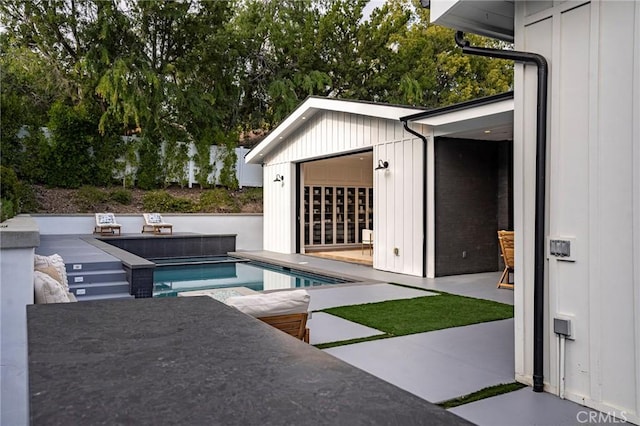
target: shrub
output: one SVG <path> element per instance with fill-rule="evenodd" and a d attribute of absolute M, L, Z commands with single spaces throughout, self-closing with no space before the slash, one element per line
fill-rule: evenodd
<path fill-rule="evenodd" d="M 32 186 L 23 182 L 19 182 L 17 189 L 18 205 L 18 211 L 21 213 L 33 213 L 37 212 L 40 207 L 36 197 L 36 194 Z"/>
<path fill-rule="evenodd" d="M 15 216 L 16 215 L 12 201 L 1 197 L 0 202 L 0 222 L 3 222 Z"/>
<path fill-rule="evenodd" d="M 239 202 L 243 204 L 254 203 L 262 203 L 263 199 L 263 188 L 259 187 L 254 187 L 252 188 L 244 188 L 238 195 Z"/>
<path fill-rule="evenodd" d="M 95 126 L 86 110 L 80 106 L 76 107 L 65 105 L 60 101 L 51 106 L 49 113 L 50 117 L 48 127 L 51 132 L 51 146 L 45 164 L 47 168 L 46 173 L 46 182 L 50 185 L 65 188 L 78 188 L 87 183 L 92 182 L 96 168 L 95 161 L 91 154 L 92 150 L 92 138 L 95 133 Z"/>
<path fill-rule="evenodd" d="M 200 209 L 204 212 L 229 212 L 231 213 L 240 212 L 240 207 L 234 198 L 225 189 L 219 188 L 214 189 L 203 192 L 200 197 Z"/>
<path fill-rule="evenodd" d="M 33 188 L 29 185 L 23 183 L 18 180 L 16 174 L 13 169 L 4 166 L 0 166 L 0 179 L 1 221 L 4 221 L 20 213 L 27 212 L 33 212 L 37 210 L 38 206 Z"/>
<path fill-rule="evenodd" d="M 139 165 L 137 169 L 137 184 L 139 188 L 147 190 L 158 188 L 159 185 L 162 180 L 162 171 L 160 151 L 159 147 L 152 141 L 150 136 L 146 136 L 141 141 L 138 152 L 139 156 Z"/>
<path fill-rule="evenodd" d="M 190 200 L 178 197 L 174 197 L 165 191 L 161 190 L 162 191 L 153 191 L 144 195 L 143 200 L 143 209 L 150 212 L 180 212 L 187 213 L 192 212 L 197 209 Z"/>
<path fill-rule="evenodd" d="M 0 166 L 0 198 L 2 198 L 10 201 L 14 201 L 17 197 L 19 182 L 16 174 L 13 169 L 4 166 Z"/>
<path fill-rule="evenodd" d="M 74 200 L 77 205 L 79 210 L 85 212 L 95 210 L 101 204 L 109 200 L 109 195 L 102 189 L 91 186 L 82 186 L 77 192 Z"/>
<path fill-rule="evenodd" d="M 111 191 L 109 196 L 111 200 L 112 200 L 124 205 L 130 205 L 132 202 L 132 194 L 130 190 L 122 189 L 117 189 L 112 191 Z"/>

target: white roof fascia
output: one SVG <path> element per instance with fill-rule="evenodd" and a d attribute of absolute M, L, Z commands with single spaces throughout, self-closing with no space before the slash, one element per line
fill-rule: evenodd
<path fill-rule="evenodd" d="M 465 32 L 469 32 L 510 42 L 514 42 L 514 0 L 430 0 L 430 12 L 431 22 L 436 24 Z"/>
<path fill-rule="evenodd" d="M 412 123 L 421 124 L 434 127 L 450 124 L 483 117 L 487 117 L 507 112 L 512 112 L 514 109 L 514 100 L 511 98 L 492 103 L 439 114 L 416 119 L 409 121 Z"/>
<path fill-rule="evenodd" d="M 279 142 L 295 130 L 319 110 L 323 110 L 349 113 L 372 117 L 394 120 L 398 120 L 403 116 L 419 113 L 424 111 L 424 109 L 363 102 L 355 102 L 346 100 L 311 97 L 306 100 L 295 110 L 260 143 L 245 156 L 245 162 L 257 164 L 261 163 L 263 157 L 277 146 Z"/>

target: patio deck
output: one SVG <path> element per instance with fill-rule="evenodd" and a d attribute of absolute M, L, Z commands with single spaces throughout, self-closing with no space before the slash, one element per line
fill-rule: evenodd
<path fill-rule="evenodd" d="M 470 326 L 336 347 L 324 351 L 430 402 L 436 402 L 465 394 L 495 384 L 514 381 L 513 342 L 513 320 L 504 320 Z M 312 309 L 414 297 L 428 294 L 428 289 L 513 304 L 513 290 L 495 288 L 501 272 L 455 276 L 432 279 L 408 276 L 375 270 L 369 266 L 299 254 L 282 254 L 263 251 L 240 251 L 232 254 L 242 257 L 322 274 L 336 275 L 353 279 L 354 283 L 310 288 Z M 577 424 L 578 414 L 593 411 L 548 393 L 538 394 L 526 389 L 464 405 L 450 410 L 471 422 L 482 425 L 554 425 Z M 309 322 L 312 344 L 369 336 L 381 333 L 377 330 L 321 313 L 315 312 Z M 410 288 L 387 284 L 394 283 L 415 288 Z"/>

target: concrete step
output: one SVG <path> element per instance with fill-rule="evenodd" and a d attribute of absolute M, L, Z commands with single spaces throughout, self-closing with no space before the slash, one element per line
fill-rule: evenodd
<path fill-rule="evenodd" d="M 131 299 L 135 299 L 135 297 L 127 293 L 120 293 L 104 294 L 89 296 L 76 296 L 78 302 L 88 301 L 103 300 Z"/>
<path fill-rule="evenodd" d="M 119 281 L 126 281 L 126 272 L 121 268 L 116 268 L 118 269 L 91 270 L 67 272 L 69 285 L 75 284 L 80 285 L 90 283 L 95 283 Z"/>
<path fill-rule="evenodd" d="M 69 289 L 77 298 L 89 296 L 96 296 L 101 295 L 105 296 L 112 294 L 129 293 L 129 283 L 126 281 L 112 281 L 110 282 L 86 283 L 75 283 L 77 284 L 70 283 Z"/>
<path fill-rule="evenodd" d="M 69 262 L 65 261 L 66 270 L 68 274 L 73 273 L 78 273 L 90 271 L 109 270 L 114 270 L 121 269 L 122 265 L 120 261 L 110 261 L 76 262 Z"/>

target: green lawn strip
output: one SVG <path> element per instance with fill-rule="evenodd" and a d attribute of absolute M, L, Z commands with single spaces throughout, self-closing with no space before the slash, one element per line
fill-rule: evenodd
<path fill-rule="evenodd" d="M 325 343 L 313 345 L 319 349 L 326 349 L 346 345 L 376 340 L 383 339 L 391 337 L 396 337 L 388 334 L 382 334 L 360 338 L 356 338 L 352 339 Z"/>
<path fill-rule="evenodd" d="M 464 396 L 458 397 L 436 404 L 443 408 L 448 409 L 480 400 L 491 397 L 507 393 L 524 388 L 526 385 L 516 382 L 512 382 L 514 383 L 502 384 L 488 387 Z"/>
<path fill-rule="evenodd" d="M 439 295 L 387 301 L 375 303 L 328 308 L 322 311 L 381 331 L 394 336 L 400 336 L 504 319 L 513 318 L 513 306 L 493 301 L 444 293 Z"/>

